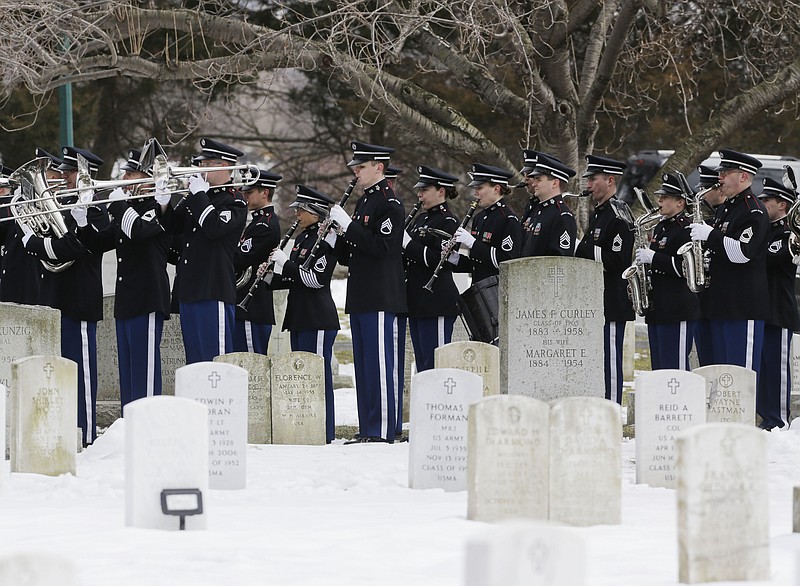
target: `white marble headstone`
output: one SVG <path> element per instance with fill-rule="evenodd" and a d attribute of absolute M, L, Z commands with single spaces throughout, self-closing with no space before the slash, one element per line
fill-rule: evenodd
<path fill-rule="evenodd" d="M 248 435 L 247 442 L 251 444 L 272 444 L 272 413 L 270 391 L 270 358 L 262 354 L 246 352 L 237 352 L 216 356 L 212 361 L 235 365 L 245 369 L 248 373 Z"/>
<path fill-rule="evenodd" d="M 462 341 L 460 342 L 453 342 L 436 348 L 434 352 L 434 362 L 436 368 L 458 368 L 481 375 L 484 383 L 484 397 L 500 394 L 499 372 L 500 352 L 498 347 L 491 344 L 475 341 Z"/>
<path fill-rule="evenodd" d="M 77 433 L 77 366 L 75 362 L 58 356 L 33 356 L 12 362 L 11 452 L 11 471 L 34 473 L 55 476 L 67 473 L 76 474 Z"/>
<path fill-rule="evenodd" d="M 287 445 L 326 445 L 326 413 L 324 371 L 324 357 L 308 352 L 290 352 L 285 354 L 275 355 L 271 359 L 272 443 Z"/>
<path fill-rule="evenodd" d="M 707 383 L 707 422 L 731 422 L 754 425 L 756 420 L 756 385 L 757 377 L 755 371 L 736 365 L 710 365 L 694 369 L 693 372 L 704 377 Z"/>
<path fill-rule="evenodd" d="M 570 397 L 551 402 L 550 422 L 549 517 L 551 521 L 576 526 L 621 524 L 621 452 L 622 428 L 619 407 L 615 402 L 595 397 Z"/>
<path fill-rule="evenodd" d="M 456 369 L 431 369 L 412 376 L 411 387 L 409 453 L 409 487 L 417 489 L 441 488 L 447 491 L 467 490 L 467 446 L 469 406 L 483 398 L 483 381 L 479 375 Z"/>
<path fill-rule="evenodd" d="M 7 555 L 0 557 L 0 585 L 7 586 L 79 586 L 76 569 L 74 563 L 66 558 L 43 552 L 36 553 L 22 553 Z"/>
<path fill-rule="evenodd" d="M 248 372 L 242 368 L 229 364 L 213 362 L 199 362 L 179 368 L 176 372 L 176 397 L 182 397 L 194 400 L 206 406 L 208 410 L 208 428 L 209 438 L 208 449 L 210 487 L 216 489 L 245 489 L 246 481 L 247 423 L 248 417 Z"/>
<path fill-rule="evenodd" d="M 527 395 L 546 401 L 569 396 L 604 396 L 603 365 L 603 335 L 604 317 L 602 264 L 584 259 L 571 257 L 528 257 L 500 263 L 499 295 L 500 385 L 502 392 Z"/>
<path fill-rule="evenodd" d="M 641 372 L 635 381 L 636 397 L 635 405 L 636 433 L 636 482 L 656 487 L 675 488 L 675 437 L 677 433 L 692 426 L 706 423 L 706 380 L 698 374 L 681 370 L 664 369 L 653 371 Z"/>
<path fill-rule="evenodd" d="M 494 395 L 470 406 L 467 473 L 468 477 L 468 519 L 489 522 L 505 519 L 522 518 L 548 520 L 549 464 L 549 428 L 550 406 L 543 401 L 520 395 Z"/>
<path fill-rule="evenodd" d="M 467 543 L 465 575 L 465 586 L 583 586 L 586 582 L 586 547 L 582 537 L 570 529 L 521 521 L 498 524 L 470 538 Z"/>
<path fill-rule="evenodd" d="M 682 583 L 770 580 L 768 462 L 766 433 L 752 426 L 726 423 L 712 423 L 694 427 L 680 433 L 676 439 L 677 453 L 677 481 L 679 564 L 679 578 Z"/>
<path fill-rule="evenodd" d="M 161 496 L 164 489 L 199 489 L 202 496 L 204 510 L 202 514 L 186 516 L 186 530 L 205 529 L 207 524 L 207 500 L 209 484 L 209 417 L 207 407 L 194 400 L 163 395 L 136 400 L 126 405 L 124 411 L 125 433 L 125 525 L 131 527 L 171 530 L 179 530 L 179 517 L 162 513 Z"/>

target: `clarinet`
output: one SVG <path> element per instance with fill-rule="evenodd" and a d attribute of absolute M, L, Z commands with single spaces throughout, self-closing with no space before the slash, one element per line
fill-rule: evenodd
<path fill-rule="evenodd" d="M 443 243 L 441 257 L 439 262 L 435 268 L 430 280 L 422 287 L 430 292 L 433 292 L 433 285 L 440 271 L 449 257 L 450 253 L 454 250 L 458 243 L 453 235 L 450 239 Z M 460 227 L 464 229 L 471 219 L 478 205 L 478 201 L 476 198 L 472 203 L 463 220 Z"/>
<path fill-rule="evenodd" d="M 404 230 L 408 230 L 414 220 L 422 205 L 422 201 L 417 201 L 419 202 L 415 203 L 407 217 L 404 224 Z"/>
<path fill-rule="evenodd" d="M 318 237 L 309 253 L 309 254 L 302 266 L 303 271 L 304 270 L 308 271 L 312 261 L 322 242 L 333 227 L 333 221 L 327 218 L 320 223 L 320 225 Z M 343 207 L 354 189 L 358 179 L 355 176 L 350 182 L 345 191 L 341 199 L 338 203 L 339 206 Z"/>
<path fill-rule="evenodd" d="M 274 266 L 274 261 L 261 263 L 257 271 L 255 280 L 249 289 L 246 295 L 237 306 L 246 311 L 247 307 L 252 297 L 259 286 L 265 279 L 265 278 L 272 270 Z M 296 220 L 290 227 L 279 244 L 278 248 L 283 249 L 291 239 L 299 224 L 299 220 Z"/>

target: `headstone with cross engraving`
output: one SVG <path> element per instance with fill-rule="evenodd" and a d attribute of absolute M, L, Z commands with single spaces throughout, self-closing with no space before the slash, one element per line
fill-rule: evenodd
<path fill-rule="evenodd" d="M 482 400 L 470 406 L 467 473 L 468 479 L 468 519 L 491 522 L 504 519 L 523 518 L 546 520 L 548 516 L 548 484 L 549 428 L 550 408 L 547 403 L 529 397 L 517 395 L 496 395 Z"/>
<path fill-rule="evenodd" d="M 155 396 L 134 401 L 125 406 L 125 524 L 129 527 L 170 530 L 178 530 L 180 525 L 178 517 L 164 514 L 161 505 L 162 491 L 169 489 L 199 490 L 204 503 L 203 513 L 185 517 L 185 529 L 206 529 L 206 501 L 209 485 L 209 412 L 213 405 L 206 406 L 196 400 L 170 396 Z"/>
<path fill-rule="evenodd" d="M 210 487 L 217 489 L 245 489 L 248 407 L 247 403 L 248 385 L 248 374 L 246 370 L 234 365 L 212 362 L 199 362 L 179 368 L 176 372 L 176 396 L 191 399 L 203 404 L 208 408 L 208 427 L 209 439 L 208 448 Z"/>
<path fill-rule="evenodd" d="M 500 340 L 500 392 L 528 395 L 546 401 L 568 396 L 604 396 L 603 367 L 603 288 L 602 266 L 592 261 L 570 257 L 529 257 L 501 263 L 499 288 L 500 296 L 499 336 Z"/>
<path fill-rule="evenodd" d="M 466 548 L 465 586 L 583 586 L 586 582 L 586 548 L 583 538 L 571 529 L 523 521 L 503 522 L 469 538 Z"/>
<path fill-rule="evenodd" d="M 552 402 L 550 416 L 549 517 L 551 521 L 577 526 L 621 524 L 621 456 L 622 424 L 618 405 L 614 402 L 596 397 L 569 397 Z"/>
<path fill-rule="evenodd" d="M 273 444 L 294 445 L 326 445 L 326 410 L 324 380 L 324 358 L 316 354 L 305 352 L 291 352 L 272 357 L 271 383 Z"/>
<path fill-rule="evenodd" d="M 707 422 L 732 422 L 750 425 L 755 425 L 756 419 L 756 371 L 735 365 L 710 365 L 694 369 L 693 372 L 702 376 L 706 379 Z"/>
<path fill-rule="evenodd" d="M 681 583 L 744 581 L 768 581 L 770 577 L 770 552 L 767 435 L 753 426 L 731 423 L 712 423 L 685 430 L 676 438 L 679 565 L 679 579 Z"/>
<path fill-rule="evenodd" d="M 675 437 L 677 433 L 692 426 L 706 423 L 706 382 L 702 376 L 688 371 L 665 369 L 640 373 L 635 382 L 636 394 L 636 482 L 656 487 L 675 488 Z"/>
<path fill-rule="evenodd" d="M 483 398 L 483 381 L 479 375 L 458 369 L 439 368 L 418 373 L 412 377 L 411 386 L 409 453 L 409 487 L 418 489 L 441 488 L 447 491 L 458 491 L 467 489 L 467 447 L 469 407 Z"/>
<path fill-rule="evenodd" d="M 434 354 L 435 368 L 457 368 L 478 374 L 482 377 L 484 385 L 484 397 L 500 394 L 499 371 L 500 352 L 496 346 L 487 343 L 475 341 L 464 341 L 460 342 L 453 342 L 436 348 Z"/>
<path fill-rule="evenodd" d="M 54 476 L 67 473 L 76 474 L 77 436 L 76 432 L 77 412 L 77 366 L 73 361 L 57 356 L 34 356 L 17 360 L 12 363 L 11 424 L 11 471 L 43 474 Z"/>
<path fill-rule="evenodd" d="M 270 389 L 270 358 L 261 354 L 246 352 L 238 352 L 216 356 L 212 361 L 236 365 L 248 371 L 248 433 L 247 442 L 253 444 L 272 444 L 272 423 Z"/>
<path fill-rule="evenodd" d="M 72 561 L 66 558 L 43 552 L 34 553 L 19 553 L 7 555 L 0 557 L 0 584 L 11 586 L 79 586 L 76 568 Z"/>

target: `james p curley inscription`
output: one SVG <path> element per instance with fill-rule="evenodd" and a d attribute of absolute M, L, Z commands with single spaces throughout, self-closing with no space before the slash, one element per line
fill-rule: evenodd
<path fill-rule="evenodd" d="M 584 259 L 568 257 L 531 257 L 504 262 L 500 268 L 500 384 L 510 394 L 523 394 L 547 401 L 568 396 L 604 396 L 603 371 L 603 290 L 602 267 L 597 263 Z"/>

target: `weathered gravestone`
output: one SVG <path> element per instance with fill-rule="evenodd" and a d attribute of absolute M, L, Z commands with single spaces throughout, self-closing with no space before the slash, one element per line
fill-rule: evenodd
<path fill-rule="evenodd" d="M 468 480 L 468 519 L 489 522 L 505 519 L 524 518 L 544 520 L 548 519 L 549 463 L 549 426 L 550 408 L 548 404 L 530 397 L 515 395 L 495 395 L 470 405 L 467 472 Z"/>
<path fill-rule="evenodd" d="M 604 396 L 603 367 L 603 277 L 600 263 L 574 257 L 529 257 L 501 263 L 499 284 L 500 298 L 499 336 L 500 340 L 500 389 L 511 394 L 523 394 L 547 401 L 568 396 Z"/>
<path fill-rule="evenodd" d="M 6 436 L 5 431 L 0 435 L 0 454 L 2 454 L 2 459 L 0 459 L 0 494 L 2 494 L 5 477 L 5 465 L 4 465 L 6 450 Z M 6 413 L 6 408 L 7 390 L 5 385 L 0 384 L 0 418 L 3 424 L 1 429 L 5 430 L 5 424 L 7 416 Z"/>
<path fill-rule="evenodd" d="M 212 361 L 235 365 L 246 370 L 248 374 L 248 405 L 247 442 L 253 444 L 272 444 L 272 413 L 270 391 L 270 358 L 261 354 L 246 352 L 236 352 L 215 357 Z"/>
<path fill-rule="evenodd" d="M 324 380 L 324 358 L 316 354 L 305 352 L 291 352 L 272 357 L 271 382 L 273 443 L 289 445 L 326 445 L 326 410 Z"/>
<path fill-rule="evenodd" d="M 693 372 L 704 377 L 707 385 L 707 412 L 706 423 L 723 422 L 732 422 L 750 425 L 755 425 L 756 411 L 756 371 L 735 365 L 710 365 L 694 369 Z"/>
<path fill-rule="evenodd" d="M 770 579 L 768 478 L 766 440 L 764 432 L 754 427 L 740 424 L 714 423 L 694 427 L 683 432 L 676 438 L 677 454 L 677 478 L 679 565 L 679 579 L 681 583 L 729 581 L 757 581 Z"/>
<path fill-rule="evenodd" d="M 465 575 L 465 586 L 584 586 L 586 578 L 586 549 L 583 537 L 566 528 L 519 521 L 499 524 L 469 539 L 467 543 Z"/>
<path fill-rule="evenodd" d="M 274 313 L 277 325 L 272 328 L 268 349 L 268 355 L 273 356 L 291 352 L 291 332 L 282 329 L 288 298 L 288 289 L 282 289 L 278 290 L 273 290 L 273 305 Z"/>
<path fill-rule="evenodd" d="M 640 373 L 635 382 L 636 394 L 635 408 L 636 414 L 636 482 L 647 484 L 653 487 L 675 488 L 675 437 L 678 432 L 691 426 L 706 423 L 706 382 L 702 376 L 688 371 L 664 369 Z"/>
<path fill-rule="evenodd" d="M 551 521 L 577 526 L 604 525 L 621 524 L 621 452 L 622 430 L 619 408 L 615 402 L 595 397 L 569 397 L 552 402 L 550 413 L 549 517 Z"/>
<path fill-rule="evenodd" d="M 11 365 L 14 360 L 31 356 L 57 356 L 61 354 L 61 338 L 60 311 L 42 306 L 33 306 L 4 302 L 0 302 L 0 374 L 0 383 L 7 387 L 6 416 L 6 445 L 10 447 L 11 443 L 10 426 L 11 392 Z"/>
<path fill-rule="evenodd" d="M 460 342 L 453 342 L 436 348 L 434 354 L 435 368 L 459 368 L 480 375 L 483 380 L 483 393 L 485 397 L 500 394 L 499 369 L 500 353 L 499 348 L 487 343 L 475 341 L 464 341 Z"/>
<path fill-rule="evenodd" d="M 248 375 L 245 369 L 230 364 L 211 362 L 199 362 L 179 368 L 176 372 L 176 396 L 194 400 L 206 406 L 208 410 L 208 455 L 209 487 L 217 489 L 245 489 L 246 477 L 247 424 L 248 414 L 247 396 L 248 392 Z"/>
<path fill-rule="evenodd" d="M 67 473 L 76 474 L 77 436 L 76 432 L 77 416 L 77 366 L 75 362 L 58 356 L 33 356 L 12 362 L 11 425 L 11 471 L 33 473 L 55 476 Z"/>
<path fill-rule="evenodd" d="M 417 489 L 441 488 L 447 491 L 467 490 L 467 444 L 469 407 L 483 397 L 483 382 L 479 375 L 456 369 L 432 369 L 414 375 L 411 382 L 410 426 L 409 445 L 409 487 Z"/>
<path fill-rule="evenodd" d="M 800 533 L 800 487 L 796 486 L 793 489 L 793 533 Z"/>
<path fill-rule="evenodd" d="M 125 525 L 131 527 L 172 530 L 178 530 L 180 523 L 176 516 L 164 514 L 161 504 L 163 490 L 198 490 L 203 503 L 208 495 L 209 481 L 209 414 L 206 406 L 194 400 L 169 396 L 157 396 L 132 401 L 125 408 Z M 203 512 L 185 517 L 185 529 L 206 529 L 207 515 L 204 507 Z"/>
<path fill-rule="evenodd" d="M 47 553 L 40 552 L 38 553 L 19 553 L 0 557 L 0 585 L 7 586 L 79 586 L 75 565 L 71 560 Z"/>

